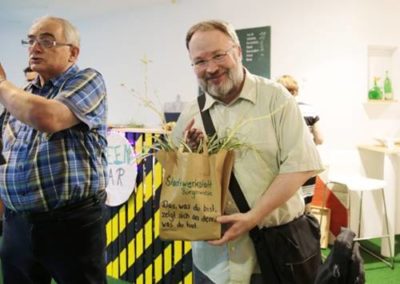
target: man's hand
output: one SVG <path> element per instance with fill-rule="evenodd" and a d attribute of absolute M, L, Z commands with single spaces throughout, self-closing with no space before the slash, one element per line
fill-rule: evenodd
<path fill-rule="evenodd" d="M 245 213 L 238 213 L 230 215 L 224 215 L 217 218 L 217 222 L 223 224 L 227 224 L 229 227 L 224 233 L 221 239 L 217 240 L 208 241 L 209 244 L 214 245 L 222 245 L 228 242 L 236 239 L 240 236 L 248 232 L 257 225 L 257 218 L 253 215 L 252 211 Z"/>
<path fill-rule="evenodd" d="M 0 62 L 0 82 L 6 80 L 6 74 Z"/>
<path fill-rule="evenodd" d="M 261 222 L 264 217 L 283 204 L 292 197 L 304 182 L 315 174 L 314 170 L 313 171 L 299 172 L 280 174 L 274 178 L 274 180 L 252 209 L 245 213 L 239 213 L 217 217 L 217 222 L 230 225 L 229 227 L 223 235 L 221 239 L 207 242 L 212 245 L 222 245 L 237 238 L 241 235 L 249 231 L 254 227 Z"/>
<path fill-rule="evenodd" d="M 193 129 L 194 122 L 195 124 L 194 117 L 188 124 L 185 128 L 184 133 L 185 138 L 185 142 L 192 150 L 197 148 L 201 140 L 204 139 L 204 134 L 200 129 L 194 128 Z"/>

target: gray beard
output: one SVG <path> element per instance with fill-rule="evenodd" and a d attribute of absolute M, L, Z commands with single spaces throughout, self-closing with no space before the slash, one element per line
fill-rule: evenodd
<path fill-rule="evenodd" d="M 207 81 L 203 80 L 198 80 L 199 82 L 200 88 L 205 92 L 216 98 L 223 99 L 230 95 L 231 91 L 236 87 L 240 85 L 243 79 L 242 67 L 241 67 L 239 68 L 238 68 L 234 71 L 231 70 L 228 74 L 228 76 L 229 80 L 222 85 L 221 86 L 217 86 L 207 83 Z"/>

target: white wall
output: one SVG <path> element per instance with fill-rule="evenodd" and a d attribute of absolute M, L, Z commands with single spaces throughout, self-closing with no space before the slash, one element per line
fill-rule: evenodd
<path fill-rule="evenodd" d="M 2 0 L 0 15 L 0 60 L 7 72 L 9 79 L 18 84 L 24 84 L 22 71 L 27 61 L 26 52 L 19 43 L 24 36 L 32 20 L 42 15 L 49 14 L 68 18 L 80 29 L 82 37 L 81 55 L 79 63 L 81 67 L 91 66 L 97 68 L 105 77 L 109 94 L 109 123 L 137 122 L 152 126 L 160 124 L 158 117 L 142 106 L 128 89 L 132 87 L 139 96 L 147 94 L 155 102 L 160 101 L 160 105 L 175 98 L 178 93 L 185 100 L 190 100 L 197 95 L 197 85 L 184 44 L 185 33 L 192 24 L 203 19 L 218 18 L 231 21 L 237 29 L 271 25 L 271 72 L 273 79 L 284 73 L 294 75 L 300 82 L 300 98 L 315 105 L 321 113 L 321 120 L 328 147 L 353 147 L 358 143 L 371 141 L 374 136 L 391 135 L 400 136 L 400 104 L 390 105 L 392 115 L 380 115 L 378 110 L 365 105 L 368 89 L 368 76 L 367 45 L 400 46 L 400 0 L 339 0 L 335 1 L 321 0 L 248 0 L 244 1 L 220 0 L 163 0 L 143 1 L 121 0 L 117 1 L 99 0 L 40 1 L 28 0 L 24 1 Z M 400 101 L 400 60 L 397 52 L 393 60 L 393 78 L 395 97 Z M 145 56 L 152 62 L 145 66 L 141 61 Z M 125 84 L 128 88 L 121 87 L 121 83 Z M 383 112 L 388 112 L 385 105 Z"/>

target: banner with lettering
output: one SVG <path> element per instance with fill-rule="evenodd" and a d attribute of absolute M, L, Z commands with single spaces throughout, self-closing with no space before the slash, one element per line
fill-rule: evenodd
<path fill-rule="evenodd" d="M 133 148 L 125 137 L 123 133 L 109 132 L 107 136 L 108 145 L 107 149 L 108 169 L 108 177 L 109 181 L 106 189 L 107 195 L 106 204 L 109 206 L 117 206 L 126 202 L 134 190 L 136 182 L 137 168 L 135 154 Z"/>
<path fill-rule="evenodd" d="M 160 151 L 155 155 L 165 169 L 160 199 L 160 238 L 168 240 L 208 240 L 219 239 L 221 236 L 221 225 L 216 221 L 216 217 L 222 215 L 223 210 L 233 164 L 233 152 L 222 150 L 215 154 L 209 155 L 206 153 L 193 153 L 178 151 Z"/>

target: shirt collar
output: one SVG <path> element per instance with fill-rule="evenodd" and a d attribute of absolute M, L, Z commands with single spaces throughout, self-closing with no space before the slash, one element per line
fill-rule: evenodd
<path fill-rule="evenodd" d="M 77 73 L 79 69 L 77 65 L 74 64 L 63 73 L 55 77 L 54 77 L 49 80 L 54 87 L 58 87 L 62 86 L 62 85 L 68 77 Z"/>
<path fill-rule="evenodd" d="M 232 104 L 239 100 L 246 100 L 254 104 L 256 103 L 257 92 L 256 91 L 256 84 L 254 75 L 252 75 L 246 68 L 245 71 L 245 81 L 243 85 L 243 87 L 238 97 L 229 104 Z M 204 111 L 210 108 L 215 104 L 218 103 L 223 103 L 217 99 L 206 93 L 206 101 L 204 107 L 202 111 Z"/>
<path fill-rule="evenodd" d="M 51 86 L 57 87 L 61 87 L 65 80 L 72 75 L 76 74 L 79 70 L 78 66 L 74 64 L 63 73 L 57 76 L 50 79 L 49 80 L 46 84 L 48 84 Z M 41 89 L 42 87 L 40 84 L 40 80 L 38 75 L 36 78 L 26 85 L 25 89 L 29 88 L 31 86 L 37 89 Z"/>

